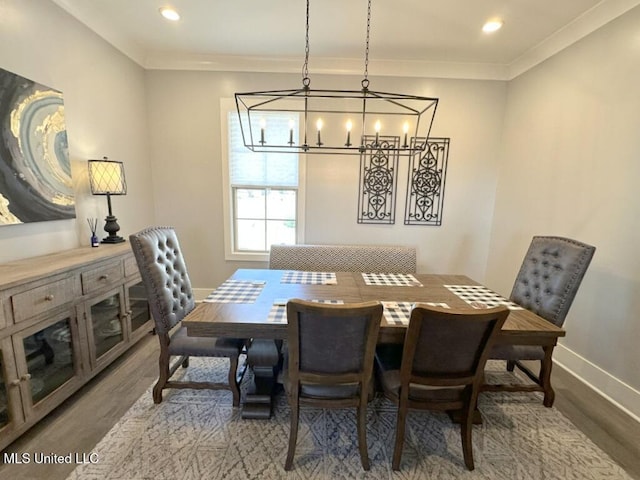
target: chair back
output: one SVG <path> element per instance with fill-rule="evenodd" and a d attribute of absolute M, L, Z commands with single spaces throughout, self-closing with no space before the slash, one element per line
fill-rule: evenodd
<path fill-rule="evenodd" d="M 156 331 L 160 334 L 165 334 L 181 321 L 195 306 L 195 302 L 191 284 L 184 259 L 181 252 L 176 232 L 170 227 L 151 227 L 134 234 L 129 237 L 134 254 L 147 294 L 151 312 L 155 322 Z"/>
<path fill-rule="evenodd" d="M 595 251 L 595 247 L 572 239 L 550 236 L 534 236 L 524 259 L 520 270 L 517 276 L 510 296 L 511 300 L 560 327 L 562 326 Z"/>
<path fill-rule="evenodd" d="M 383 309 L 379 302 L 369 302 L 342 305 L 326 304 L 294 299 L 287 303 L 289 364 L 288 373 L 291 384 L 295 386 L 305 382 L 325 384 L 359 383 L 362 388 L 371 378 L 375 350 Z"/>
<path fill-rule="evenodd" d="M 412 311 L 404 347 L 400 373 L 402 385 L 406 386 L 411 383 L 438 386 L 458 386 L 471 385 L 481 377 L 490 350 L 510 311 L 504 306 L 488 309 L 470 310 L 472 309 L 456 310 L 417 304 Z"/>

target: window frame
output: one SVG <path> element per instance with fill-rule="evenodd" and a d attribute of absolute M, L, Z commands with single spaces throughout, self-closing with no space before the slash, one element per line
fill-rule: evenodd
<path fill-rule="evenodd" d="M 225 251 L 225 259 L 233 261 L 256 261 L 263 262 L 269 260 L 269 251 L 246 251 L 237 249 L 236 233 L 235 196 L 234 188 L 244 188 L 240 185 L 232 185 L 230 180 L 229 147 L 228 139 L 229 133 L 228 114 L 237 112 L 234 98 L 222 98 L 220 102 L 221 135 L 222 179 L 224 241 Z M 296 243 L 304 243 L 305 182 L 306 176 L 306 155 L 298 153 L 298 188 L 284 187 L 277 185 L 251 186 L 251 188 L 279 189 L 296 190 Z"/>

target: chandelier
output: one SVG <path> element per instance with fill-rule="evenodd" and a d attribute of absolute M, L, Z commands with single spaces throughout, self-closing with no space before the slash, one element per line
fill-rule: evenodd
<path fill-rule="evenodd" d="M 308 69 L 309 51 L 309 0 L 306 1 L 306 13 L 305 57 L 302 72 L 302 88 L 297 89 L 236 93 L 235 98 L 242 136 L 246 147 L 255 152 L 339 154 L 358 154 L 380 150 L 399 155 L 412 155 L 425 151 L 437 105 L 438 99 L 407 94 L 380 92 L 369 89 L 368 71 L 371 9 L 371 0 L 368 0 L 364 74 L 360 90 L 323 90 L 311 88 Z M 269 129 L 268 118 L 276 113 L 280 119 L 283 113 L 289 115 L 288 128 Z"/>

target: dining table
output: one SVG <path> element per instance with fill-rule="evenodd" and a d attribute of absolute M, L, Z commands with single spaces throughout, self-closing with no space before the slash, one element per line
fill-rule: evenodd
<path fill-rule="evenodd" d="M 287 335 L 286 302 L 294 298 L 325 303 L 355 303 L 367 301 L 379 301 L 385 306 L 377 343 L 403 343 L 412 308 L 417 303 L 456 309 L 493 307 L 499 305 L 506 305 L 511 310 L 496 340 L 500 344 L 537 345 L 544 349 L 543 371 L 550 375 L 552 351 L 559 337 L 566 335 L 564 330 L 532 312 L 512 302 L 481 284 L 462 274 L 335 272 L 316 272 L 262 269 L 237 269 L 234 274 L 197 305 L 183 320 L 188 335 L 202 337 L 230 337 L 250 339 L 247 360 L 254 373 L 253 387 L 245 396 L 242 417 L 247 418 L 270 418 L 273 406 L 273 396 L 277 386 L 277 377 L 282 361 L 281 346 Z M 544 388 L 551 389 L 550 378 L 542 378 Z"/>

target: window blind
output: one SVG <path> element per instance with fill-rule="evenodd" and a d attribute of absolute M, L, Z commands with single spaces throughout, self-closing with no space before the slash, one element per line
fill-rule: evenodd
<path fill-rule="evenodd" d="M 229 112 L 228 122 L 229 165 L 230 179 L 232 186 L 261 186 L 298 187 L 298 155 L 290 153 L 264 153 L 252 152 L 244 146 L 240 125 L 236 112 Z M 258 118 L 253 118 L 252 131 L 260 135 L 260 121 L 265 120 L 265 142 L 276 144 L 284 144 L 289 140 L 290 130 L 290 122 L 293 121 L 293 135 L 296 140 L 299 135 L 299 116 L 292 118 L 289 114 L 266 113 Z"/>

